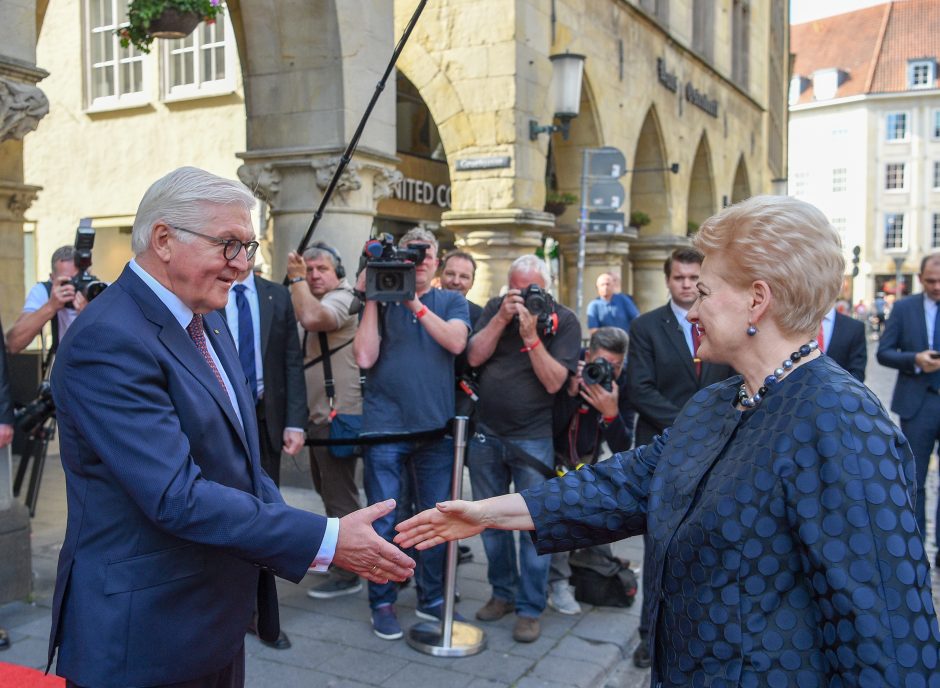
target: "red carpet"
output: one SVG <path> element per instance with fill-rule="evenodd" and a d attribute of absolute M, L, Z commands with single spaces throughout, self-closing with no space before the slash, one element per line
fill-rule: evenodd
<path fill-rule="evenodd" d="M 47 676 L 38 670 L 26 667 L 0 662 L 0 687 L 5 688 L 63 688 L 65 684 L 64 679 L 51 675 Z"/>

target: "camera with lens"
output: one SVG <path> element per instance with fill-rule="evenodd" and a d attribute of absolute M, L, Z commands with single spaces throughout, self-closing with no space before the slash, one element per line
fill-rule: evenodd
<path fill-rule="evenodd" d="M 25 435 L 29 435 L 46 422 L 55 412 L 55 407 L 51 391 L 51 387 L 48 381 L 43 381 L 39 387 L 36 398 L 25 406 L 14 411 L 14 423 L 17 429 Z"/>
<path fill-rule="evenodd" d="M 367 301 L 386 302 L 402 302 L 414 299 L 416 288 L 415 267 L 424 261 L 429 244 L 413 243 L 406 247 L 396 247 L 392 235 L 383 234 L 378 238 L 367 241 L 360 264 L 366 271 L 366 288 L 365 297 Z"/>
<path fill-rule="evenodd" d="M 554 300 L 550 293 L 540 287 L 536 284 L 532 283 L 522 290 L 520 295 L 527 310 L 537 318 L 536 328 L 540 337 L 551 336 L 557 331 L 558 318 Z"/>
<path fill-rule="evenodd" d="M 612 391 L 612 385 L 615 375 L 614 368 L 610 362 L 603 358 L 598 357 L 584 366 L 581 374 L 584 384 L 589 385 L 600 385 L 608 391 Z"/>
<path fill-rule="evenodd" d="M 76 292 L 80 293 L 89 301 L 93 299 L 103 291 L 107 284 L 88 272 L 92 262 L 92 251 L 95 240 L 95 231 L 91 226 L 91 218 L 82 218 L 76 232 L 74 247 L 74 263 L 78 273 L 68 282 L 74 286 Z M 74 304 L 70 302 L 65 307 L 74 308 Z"/>

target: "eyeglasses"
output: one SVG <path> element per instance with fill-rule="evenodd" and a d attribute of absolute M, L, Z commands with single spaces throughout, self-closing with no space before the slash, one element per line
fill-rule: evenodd
<path fill-rule="evenodd" d="M 258 241 L 243 242 L 235 238 L 225 239 L 212 236 L 181 227 L 170 225 L 174 230 L 194 235 L 202 238 L 214 244 L 223 246 L 223 255 L 228 262 L 236 259 L 244 246 L 247 260 L 251 260 L 254 256 L 259 246 Z"/>

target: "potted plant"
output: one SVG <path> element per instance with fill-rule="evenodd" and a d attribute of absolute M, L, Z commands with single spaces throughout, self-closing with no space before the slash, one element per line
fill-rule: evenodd
<path fill-rule="evenodd" d="M 155 38 L 182 38 L 190 34 L 201 21 L 211 22 L 225 10 L 221 0 L 131 0 L 128 6 L 128 18 L 129 24 L 116 30 L 123 48 L 132 45 L 138 50 L 145 53 L 150 53 L 150 45 Z"/>
<path fill-rule="evenodd" d="M 578 198 L 575 194 L 553 191 L 549 191 L 546 196 L 544 210 L 558 216 L 562 215 L 567 207 L 578 202 Z"/>
<path fill-rule="evenodd" d="M 651 223 L 651 219 L 649 215 L 639 210 L 635 210 L 630 213 L 630 220 L 629 222 L 630 226 L 638 229 Z"/>

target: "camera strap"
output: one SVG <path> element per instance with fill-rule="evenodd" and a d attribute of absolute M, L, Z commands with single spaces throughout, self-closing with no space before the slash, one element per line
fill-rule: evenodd
<path fill-rule="evenodd" d="M 331 353 L 329 349 L 326 333 L 322 331 L 318 333 L 324 372 L 324 384 L 330 408 L 330 419 L 334 418 L 335 412 L 334 407 L 335 387 L 332 370 L 331 361 Z M 343 347 L 336 347 L 338 349 Z"/>

